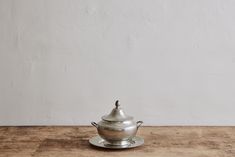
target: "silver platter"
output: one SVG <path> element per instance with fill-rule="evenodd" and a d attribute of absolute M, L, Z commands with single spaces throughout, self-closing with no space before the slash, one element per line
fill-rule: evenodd
<path fill-rule="evenodd" d="M 136 137 L 133 137 L 129 144 L 125 145 L 111 145 L 109 144 L 103 139 L 99 136 L 96 136 L 94 137 L 89 140 L 90 144 L 91 144 L 98 147 L 104 148 L 115 149 L 119 149 L 132 148 L 137 147 L 143 144 L 144 144 L 144 139 L 140 137 L 134 136 Z"/>

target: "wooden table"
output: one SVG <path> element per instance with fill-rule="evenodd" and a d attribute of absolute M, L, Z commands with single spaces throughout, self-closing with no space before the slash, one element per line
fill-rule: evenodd
<path fill-rule="evenodd" d="M 179 157 L 235 157 L 235 127 L 141 127 L 137 135 L 145 138 L 145 144 L 142 146 L 137 148 L 122 150 L 110 150 L 93 147 L 88 143 L 88 139 L 96 135 L 96 131 L 94 127 L 77 127 L 72 127 L 0 127 L 0 157 L 13 157 L 17 156 L 24 157 L 34 156 L 53 157 L 94 157 L 92 156 L 101 157 Z"/>

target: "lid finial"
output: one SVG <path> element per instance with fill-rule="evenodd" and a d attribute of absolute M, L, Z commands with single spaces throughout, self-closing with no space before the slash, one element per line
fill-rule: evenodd
<path fill-rule="evenodd" d="M 120 104 L 119 105 L 119 100 L 116 100 L 115 105 L 117 110 L 119 108 Z"/>

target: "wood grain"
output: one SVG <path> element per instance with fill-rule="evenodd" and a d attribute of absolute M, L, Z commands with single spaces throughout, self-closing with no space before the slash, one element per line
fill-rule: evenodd
<path fill-rule="evenodd" d="M 89 157 L 93 156 L 102 157 L 144 157 L 200 157 L 235 157 L 235 127 L 142 127 L 139 131 L 138 135 L 145 138 L 145 143 L 143 146 L 136 148 L 124 150 L 108 150 L 91 146 L 88 142 L 89 139 L 97 134 L 95 128 L 91 127 L 65 127 L 59 126 L 61 127 L 0 127 L 0 157 L 14 157 L 18 156 L 29 157 L 33 156 L 36 157 L 40 156 L 47 157 Z"/>

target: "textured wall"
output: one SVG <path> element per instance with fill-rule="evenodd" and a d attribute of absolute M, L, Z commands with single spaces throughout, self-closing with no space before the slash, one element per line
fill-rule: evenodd
<path fill-rule="evenodd" d="M 115 100 L 119 99 L 124 109 L 138 120 L 143 120 L 148 125 L 235 125 L 235 1 L 227 0 L 104 0 L 0 0 L 0 125 L 65 124 L 69 125 L 88 124 L 93 120 L 99 120 L 101 116 L 111 110 Z"/>

